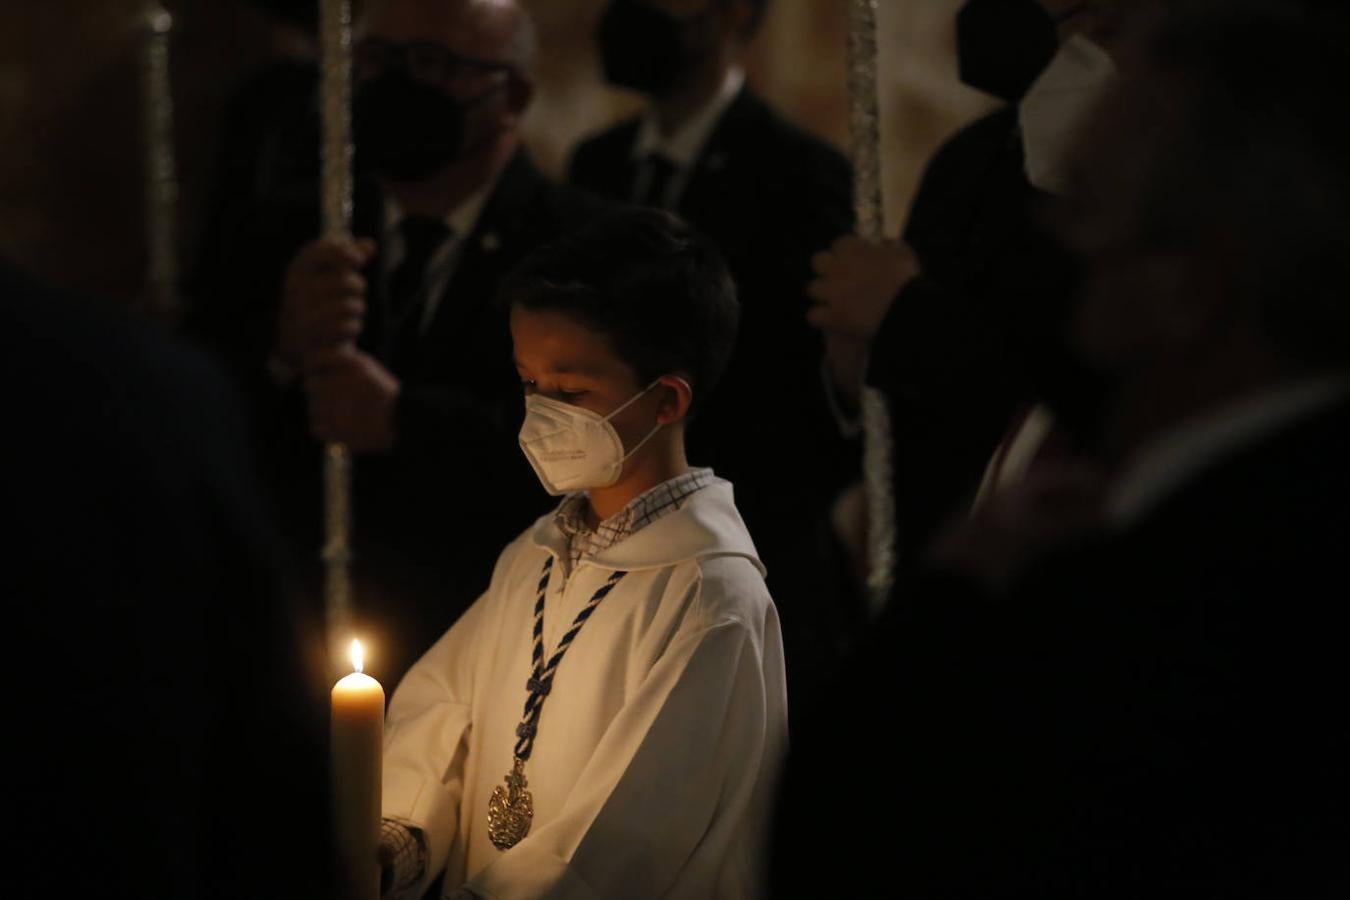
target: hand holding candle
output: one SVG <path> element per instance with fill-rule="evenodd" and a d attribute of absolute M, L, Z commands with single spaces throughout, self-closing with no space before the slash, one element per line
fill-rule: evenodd
<path fill-rule="evenodd" d="M 352 640 L 351 652 L 354 671 L 341 679 L 332 690 L 331 701 L 333 808 L 340 881 L 344 896 L 353 900 L 374 900 L 378 898 L 380 873 L 377 852 L 380 830 L 383 727 L 386 697 L 380 683 L 363 672 L 363 652 L 359 641 Z"/>

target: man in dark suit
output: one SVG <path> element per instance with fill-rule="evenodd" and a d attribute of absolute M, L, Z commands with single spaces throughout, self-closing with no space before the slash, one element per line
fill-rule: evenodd
<path fill-rule="evenodd" d="M 740 61 L 765 12 L 766 0 L 615 0 L 607 6 L 597 35 L 606 80 L 644 94 L 651 102 L 646 112 L 580 143 L 571 159 L 569 182 L 617 200 L 672 209 L 707 235 L 724 254 L 737 284 L 743 312 L 740 336 L 728 372 L 690 432 L 691 456 L 737 484 L 737 501 L 769 571 L 769 586 L 782 612 L 794 698 L 804 697 L 831 650 L 832 585 L 821 528 L 829 503 L 856 467 L 856 450 L 837 432 L 823 388 L 820 341 L 804 323 L 810 256 L 852 225 L 850 165 L 837 151 L 785 121 L 746 85 Z"/>
<path fill-rule="evenodd" d="M 252 475 L 242 412 L 226 378 L 198 354 L 174 346 L 154 330 L 46 291 L 0 262 L 0 396 L 13 426 L 0 449 L 0 499 L 10 524 L 0 574 L 7 670 L 13 675 L 4 795 L 11 828 L 5 859 L 8 896 L 131 896 L 172 900 L 243 897 L 316 898 L 333 896 L 328 819 L 326 666 L 320 621 L 306 620 L 282 585 L 274 530 Z"/>
<path fill-rule="evenodd" d="M 815 873 L 792 859 L 805 848 L 828 859 L 847 851 L 860 865 L 824 883 L 839 894 L 883 878 L 900 895 L 920 897 L 1340 897 L 1349 890 L 1350 724 L 1341 712 L 1349 681 L 1344 545 L 1350 523 L 1350 309 L 1341 272 L 1350 244 L 1350 138 L 1331 110 L 1348 87 L 1342 60 L 1350 16 L 1328 5 L 1199 0 L 1181 5 L 1121 52 L 1121 78 L 1074 157 L 1060 229 L 1085 264 L 1085 284 L 1073 311 L 1073 348 L 1109 382 L 1101 417 L 1106 480 L 1095 527 L 1037 549 L 1056 510 L 1006 497 L 994 524 L 1016 522 L 1012 545 L 978 522 L 946 555 L 959 577 L 933 578 L 890 623 L 855 671 L 857 690 L 839 708 L 831 738 L 798 745 L 785 795 L 780 864 L 784 887 L 810 890 Z M 881 756 L 861 802 L 819 774 Z M 850 822 L 839 842 L 821 847 L 821 820 Z"/>
<path fill-rule="evenodd" d="M 360 180 L 355 203 L 354 239 L 318 239 L 317 201 L 312 195 L 264 208 L 243 231 L 247 241 L 230 254 L 235 267 L 204 331 L 226 336 L 272 428 L 268 455 L 289 514 L 290 531 L 308 548 L 317 548 L 321 514 L 318 441 L 343 441 L 358 455 L 355 476 L 355 565 L 358 617 L 374 643 L 372 670 L 393 682 L 487 585 L 493 554 L 544 508 L 546 497 L 534 488 L 515 440 L 522 409 L 505 320 L 493 302 L 496 284 L 523 254 L 591 216 L 596 205 L 577 192 L 548 183 L 521 150 L 518 125 L 532 93 L 534 33 L 528 16 L 514 3 L 385 0 L 374 6 L 356 56 L 354 122 Z"/>
<path fill-rule="evenodd" d="M 1096 76 L 1106 55 L 1100 49 L 1118 28 L 1119 8 L 1110 0 L 967 0 L 957 16 L 957 54 L 962 81 L 1006 103 L 962 129 L 938 150 L 924 172 L 901 239 L 874 244 L 846 236 L 818 258 L 811 321 L 823 331 L 831 377 L 845 407 L 856 408 L 862 380 L 886 394 L 896 435 L 893 464 L 896 497 L 899 581 L 913 572 L 919 555 L 949 517 L 968 509 L 996 448 L 1021 410 L 1041 399 L 1055 400 L 1073 442 L 1090 442 L 1091 425 L 1076 414 L 1091 382 L 1064 354 L 1059 340 L 1074 282 L 1073 263 L 1039 225 L 1038 213 L 1054 186 L 1044 179 L 1030 180 L 1028 159 L 1039 161 L 1056 152 L 1041 137 L 1070 129 L 1070 123 L 1050 121 L 1065 111 L 1053 106 L 1043 113 L 1036 101 L 1046 69 L 1087 58 L 1090 69 L 1068 73 L 1072 88 Z"/>

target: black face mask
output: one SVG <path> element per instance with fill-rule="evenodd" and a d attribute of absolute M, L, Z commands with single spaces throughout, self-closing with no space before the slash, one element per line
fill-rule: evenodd
<path fill-rule="evenodd" d="M 673 86 L 681 72 L 701 55 L 689 51 L 685 44 L 684 33 L 687 27 L 704 19 L 712 10 L 682 20 L 633 0 L 611 0 L 601 20 L 596 34 L 605 81 L 616 86 L 633 89 L 651 96 L 661 96 Z"/>
<path fill-rule="evenodd" d="M 464 103 L 435 87 L 410 78 L 397 70 L 389 70 L 362 84 L 357 90 L 353 106 L 353 123 L 358 166 L 398 182 L 417 182 L 426 180 L 466 154 L 466 123 L 468 112 L 494 92 L 490 91 Z"/>
<path fill-rule="evenodd" d="M 1036 0 L 968 0 L 957 15 L 957 47 L 960 76 L 963 83 L 1012 103 L 1019 102 L 1031 85 L 1051 61 L 1058 49 L 1058 35 L 1055 21 Z"/>

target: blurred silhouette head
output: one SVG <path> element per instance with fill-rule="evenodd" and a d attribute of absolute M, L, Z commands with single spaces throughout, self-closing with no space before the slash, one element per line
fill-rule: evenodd
<path fill-rule="evenodd" d="M 598 25 L 597 40 L 604 76 L 609 83 L 641 92 L 658 99 L 704 80 L 740 55 L 759 27 L 768 0 L 610 0 Z"/>
<path fill-rule="evenodd" d="M 1055 21 L 1044 6 L 1034 0 L 968 0 L 957 13 L 956 26 L 958 67 L 961 80 L 969 86 L 1009 102 L 1017 102 L 1052 59 L 1058 46 Z"/>
<path fill-rule="evenodd" d="M 1343 62 L 1350 16 L 1328 4 L 1282 4 L 1257 0 L 1196 0 L 1173 3 L 1118 51 L 1122 77 L 1103 103 L 1069 163 L 1069 187 L 1059 220 L 1060 231 L 1085 264 L 1085 283 L 1074 313 L 1073 342 L 1080 356 L 1138 394 L 1136 404 L 1198 404 L 1284 378 L 1350 366 L 1350 309 L 1343 284 L 1344 259 L 1350 258 L 1350 133 L 1335 110 L 1350 84 Z"/>
<path fill-rule="evenodd" d="M 1061 43 L 1075 36 L 1082 36 L 1099 45 L 1109 45 L 1118 31 L 1130 5 L 1129 0 L 967 0 L 958 12 L 956 23 L 958 66 L 961 80 L 967 85 L 1011 103 L 1018 103 L 1054 57 Z"/>

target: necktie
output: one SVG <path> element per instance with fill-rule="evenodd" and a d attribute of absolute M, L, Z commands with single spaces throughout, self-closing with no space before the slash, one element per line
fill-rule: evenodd
<path fill-rule="evenodd" d="M 397 372 L 402 368 L 415 344 L 420 331 L 422 312 L 427 300 L 425 294 L 428 266 L 435 253 L 451 236 L 451 229 L 441 220 L 429 217 L 408 215 L 398 225 L 404 244 L 403 258 L 390 277 L 389 288 L 389 318 L 392 343 L 388 356 L 392 368 Z"/>
<path fill-rule="evenodd" d="M 634 200 L 640 205 L 668 209 L 671 205 L 666 198 L 672 181 L 678 170 L 676 164 L 667 157 L 659 153 L 652 153 L 645 158 L 642 171 L 646 175 L 644 188 Z"/>

